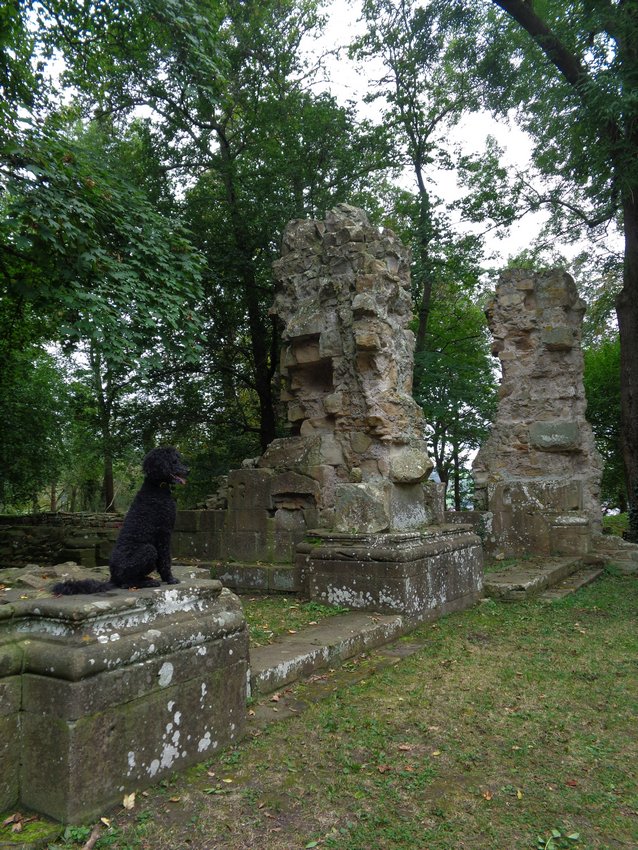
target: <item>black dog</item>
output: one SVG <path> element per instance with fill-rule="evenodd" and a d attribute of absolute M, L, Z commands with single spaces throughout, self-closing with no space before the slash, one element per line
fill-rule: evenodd
<path fill-rule="evenodd" d="M 143 460 L 144 482 L 126 515 L 109 562 L 111 581 L 105 582 L 89 579 L 60 582 L 52 588 L 53 594 L 66 595 L 98 592 L 120 587 L 125 588 L 157 587 L 161 582 L 148 578 L 149 574 L 156 570 L 165 583 L 175 584 L 180 582 L 172 575 L 171 564 L 170 543 L 176 515 L 176 507 L 169 485 L 176 483 L 184 483 L 189 471 L 177 450 L 171 446 L 151 450 Z"/>

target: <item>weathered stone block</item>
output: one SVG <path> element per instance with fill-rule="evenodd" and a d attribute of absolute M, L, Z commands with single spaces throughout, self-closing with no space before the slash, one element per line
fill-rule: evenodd
<path fill-rule="evenodd" d="M 20 752 L 19 798 L 13 801 L 67 822 L 93 818 L 128 791 L 147 785 L 176 768 L 194 763 L 240 735 L 244 711 L 248 650 L 246 624 L 239 600 L 216 581 L 192 579 L 187 571 L 181 571 L 182 585 L 135 591 L 113 591 L 91 597 L 39 598 L 15 604 L 12 617 L 0 619 L 0 638 L 14 635 L 23 648 L 21 721 Z"/>
<path fill-rule="evenodd" d="M 592 538 L 589 518 L 583 514 L 573 514 L 553 517 L 550 527 L 550 547 L 552 555 L 568 555 L 573 554 L 584 555 L 589 553 L 592 548 Z"/>
<path fill-rule="evenodd" d="M 268 469 L 241 469 L 229 471 L 228 480 L 228 505 L 229 513 L 240 511 L 249 511 L 259 509 L 272 509 L 272 503 L 270 493 L 270 487 L 273 471 Z"/>
<path fill-rule="evenodd" d="M 224 529 L 226 520 L 226 511 L 218 509 L 201 511 L 200 518 L 200 530 L 204 532 L 220 532 Z"/>
<path fill-rule="evenodd" d="M 472 604 L 479 598 L 482 587 L 482 552 L 480 539 L 469 531 L 441 529 L 436 531 L 395 533 L 372 535 L 353 535 L 319 534 L 319 543 L 298 546 L 296 563 L 303 571 L 310 597 L 326 603 L 345 605 L 352 608 L 389 613 L 401 613 L 417 621 L 428 619 Z"/>
<path fill-rule="evenodd" d="M 58 557 L 60 561 L 73 561 L 86 567 L 97 567 L 97 555 L 95 547 L 87 547 L 85 548 L 62 548 L 59 553 Z"/>
<path fill-rule="evenodd" d="M 335 501 L 335 531 L 368 533 L 384 531 L 390 528 L 390 520 L 388 500 L 383 488 L 373 484 L 361 483 L 363 484 L 340 484 L 336 486 Z"/>
<path fill-rule="evenodd" d="M 20 676 L 15 675 L 0 681 L 0 764 L 2 768 L 0 772 L 0 811 L 6 810 L 14 806 L 19 798 L 19 775 L 21 751 L 21 730 L 19 722 L 19 714 L 21 702 L 21 683 Z"/>
<path fill-rule="evenodd" d="M 201 510 L 178 510 L 176 514 L 176 519 L 174 529 L 177 532 L 184 532 L 195 533 L 199 531 L 202 512 Z"/>
<path fill-rule="evenodd" d="M 389 510 L 391 521 L 391 529 L 396 530 L 406 530 L 424 527 L 432 518 L 427 509 L 423 485 L 420 483 L 412 484 L 395 485 L 389 488 Z"/>
<path fill-rule="evenodd" d="M 579 450 L 581 443 L 579 427 L 577 423 L 563 420 L 533 422 L 530 426 L 529 431 L 530 444 L 536 448 L 544 451 L 567 452 Z"/>
<path fill-rule="evenodd" d="M 400 484 L 419 482 L 426 478 L 433 469 L 433 463 L 428 456 L 425 450 L 410 446 L 393 447 L 390 455 L 389 472 L 390 480 Z"/>
<path fill-rule="evenodd" d="M 234 531 L 228 534 L 225 540 L 225 556 L 231 559 L 244 562 L 259 561 L 268 561 L 272 555 L 272 546 L 265 529 L 264 533 L 259 533 L 251 531 Z"/>
<path fill-rule="evenodd" d="M 267 565 L 232 563 L 221 563 L 211 566 L 211 576 L 221 581 L 224 586 L 240 592 L 248 592 L 267 593 L 269 589 L 269 582 Z"/>
<path fill-rule="evenodd" d="M 552 351 L 566 351 L 571 349 L 574 345 L 575 341 L 573 328 L 566 326 L 549 326 L 542 329 L 541 335 L 541 339 L 546 348 Z"/>

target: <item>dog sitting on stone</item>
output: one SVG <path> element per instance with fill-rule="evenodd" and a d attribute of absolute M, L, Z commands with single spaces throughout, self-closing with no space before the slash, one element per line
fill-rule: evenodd
<path fill-rule="evenodd" d="M 172 484 L 184 484 L 189 471 L 178 451 L 172 447 L 162 447 L 151 450 L 143 460 L 144 481 L 126 515 L 109 561 L 110 581 L 102 582 L 93 579 L 64 581 L 57 584 L 51 589 L 54 594 L 65 595 L 99 592 L 117 588 L 139 588 L 160 586 L 160 582 L 148 577 L 152 572 L 157 571 L 162 581 L 168 584 L 180 583 L 172 574 L 170 546 L 176 515 L 176 505 L 170 489 Z"/>

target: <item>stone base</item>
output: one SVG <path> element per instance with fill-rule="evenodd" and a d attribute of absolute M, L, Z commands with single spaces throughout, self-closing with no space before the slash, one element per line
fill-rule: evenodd
<path fill-rule="evenodd" d="M 238 598 L 216 581 L 193 579 L 175 586 L 58 598 L 39 598 L 0 606 L 0 728 L 3 732 L 3 767 L 0 785 L 0 810 L 22 805 L 65 822 L 86 821 L 104 813 L 104 808 L 121 800 L 124 794 L 158 781 L 163 775 L 202 760 L 240 735 L 244 718 L 248 661 L 248 638 L 244 615 Z"/>
<path fill-rule="evenodd" d="M 419 532 L 409 532 L 353 535 L 319 531 L 297 548 L 296 562 L 302 573 L 302 583 L 310 598 L 324 603 L 383 613 L 400 613 L 416 621 L 432 619 L 443 614 L 470 606 L 480 597 L 483 583 L 483 566 L 481 540 L 469 528 L 456 525 L 433 528 Z"/>

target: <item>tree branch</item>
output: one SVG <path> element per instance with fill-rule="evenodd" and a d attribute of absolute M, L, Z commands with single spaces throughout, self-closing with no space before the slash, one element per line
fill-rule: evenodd
<path fill-rule="evenodd" d="M 535 13 L 532 3 L 525 0 L 493 0 L 493 2 L 504 10 L 526 31 L 565 78 L 574 88 L 578 89 L 588 81 L 589 77 L 585 68 L 578 57 L 571 52 L 552 31 L 546 23 Z"/>

